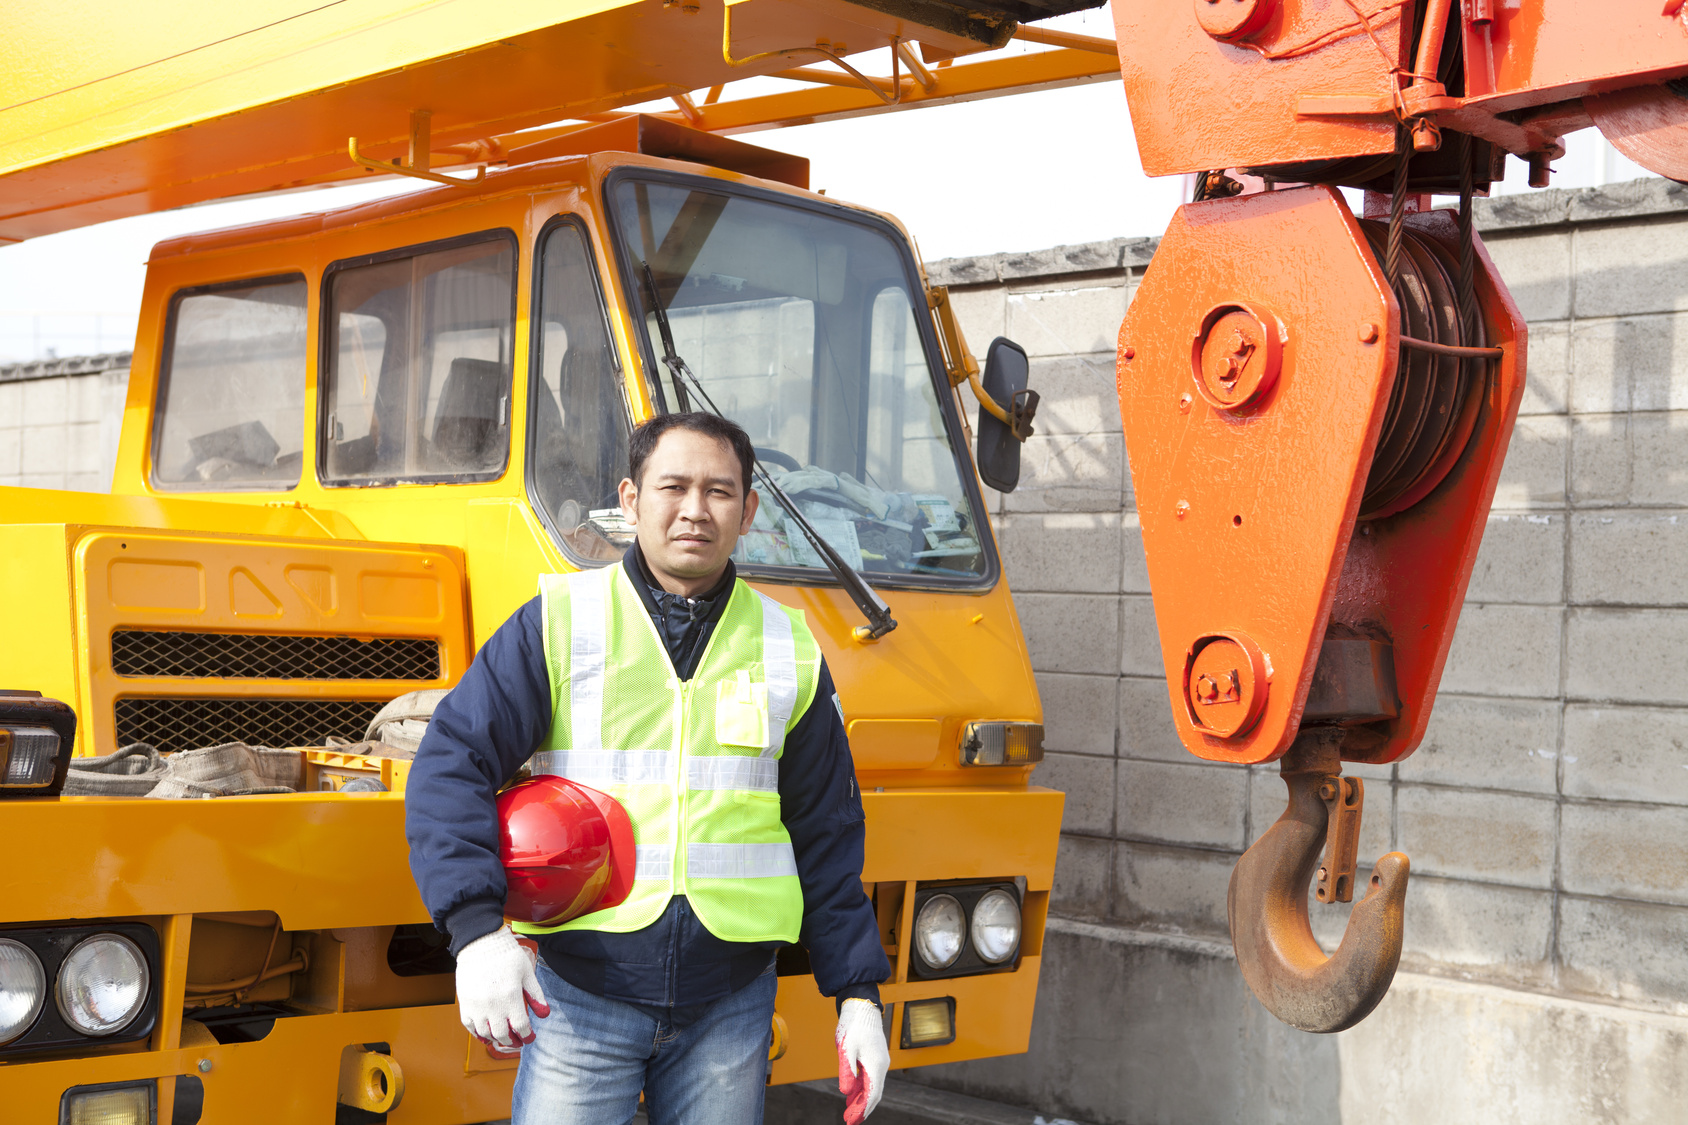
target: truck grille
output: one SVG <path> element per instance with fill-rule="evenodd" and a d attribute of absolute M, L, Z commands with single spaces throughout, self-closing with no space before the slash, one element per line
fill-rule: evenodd
<path fill-rule="evenodd" d="M 316 680 L 437 680 L 440 675 L 440 647 L 438 639 L 411 637 L 361 639 L 343 635 L 291 635 L 149 630 L 124 630 L 111 633 L 112 671 L 122 676 Z"/>
<path fill-rule="evenodd" d="M 143 741 L 161 752 L 188 750 L 238 741 L 257 746 L 274 747 L 323 746 L 331 735 L 361 741 L 368 725 L 385 701 L 368 700 L 161 698 L 119 698 L 114 707 L 116 742 L 119 747 Z"/>

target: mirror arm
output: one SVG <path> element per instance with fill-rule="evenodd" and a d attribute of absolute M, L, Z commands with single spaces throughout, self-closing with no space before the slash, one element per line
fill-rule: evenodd
<path fill-rule="evenodd" d="M 1023 443 L 1034 433 L 1032 422 L 1040 400 L 1037 392 L 1028 389 L 1017 393 L 1007 408 L 997 402 L 981 385 L 979 364 L 968 347 L 951 303 L 948 286 L 930 286 L 927 291 L 927 302 L 937 328 L 949 383 L 953 387 L 967 383 L 979 403 L 988 413 L 1007 426 L 1016 440 Z"/>
<path fill-rule="evenodd" d="M 937 328 L 948 380 L 952 387 L 971 381 L 975 389 L 975 393 L 979 393 L 977 380 L 980 370 L 978 362 L 970 352 L 950 301 L 948 287 L 934 286 L 927 289 L 927 303 Z"/>

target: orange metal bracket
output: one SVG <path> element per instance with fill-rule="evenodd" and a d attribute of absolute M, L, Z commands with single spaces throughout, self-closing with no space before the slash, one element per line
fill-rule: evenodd
<path fill-rule="evenodd" d="M 354 163 L 373 171 L 406 176 L 457 187 L 479 184 L 485 179 L 486 170 L 483 164 L 471 179 L 455 178 L 431 171 L 430 134 L 431 111 L 419 110 L 411 113 L 410 117 L 408 165 L 396 158 L 386 161 L 369 157 L 360 151 L 358 137 L 348 138 L 348 155 Z"/>

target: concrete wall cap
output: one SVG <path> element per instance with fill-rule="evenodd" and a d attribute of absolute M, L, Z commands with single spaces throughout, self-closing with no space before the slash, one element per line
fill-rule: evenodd
<path fill-rule="evenodd" d="M 0 383 L 92 374 L 129 368 L 132 357 L 131 351 L 90 356 L 55 358 L 0 366 Z"/>

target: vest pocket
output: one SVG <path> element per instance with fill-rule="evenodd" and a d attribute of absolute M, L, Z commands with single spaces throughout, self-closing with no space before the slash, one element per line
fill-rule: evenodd
<path fill-rule="evenodd" d="M 715 741 L 721 745 L 761 749 L 767 740 L 767 691 L 765 683 L 753 683 L 746 672 L 740 671 L 734 679 L 717 683 L 715 710 Z"/>

